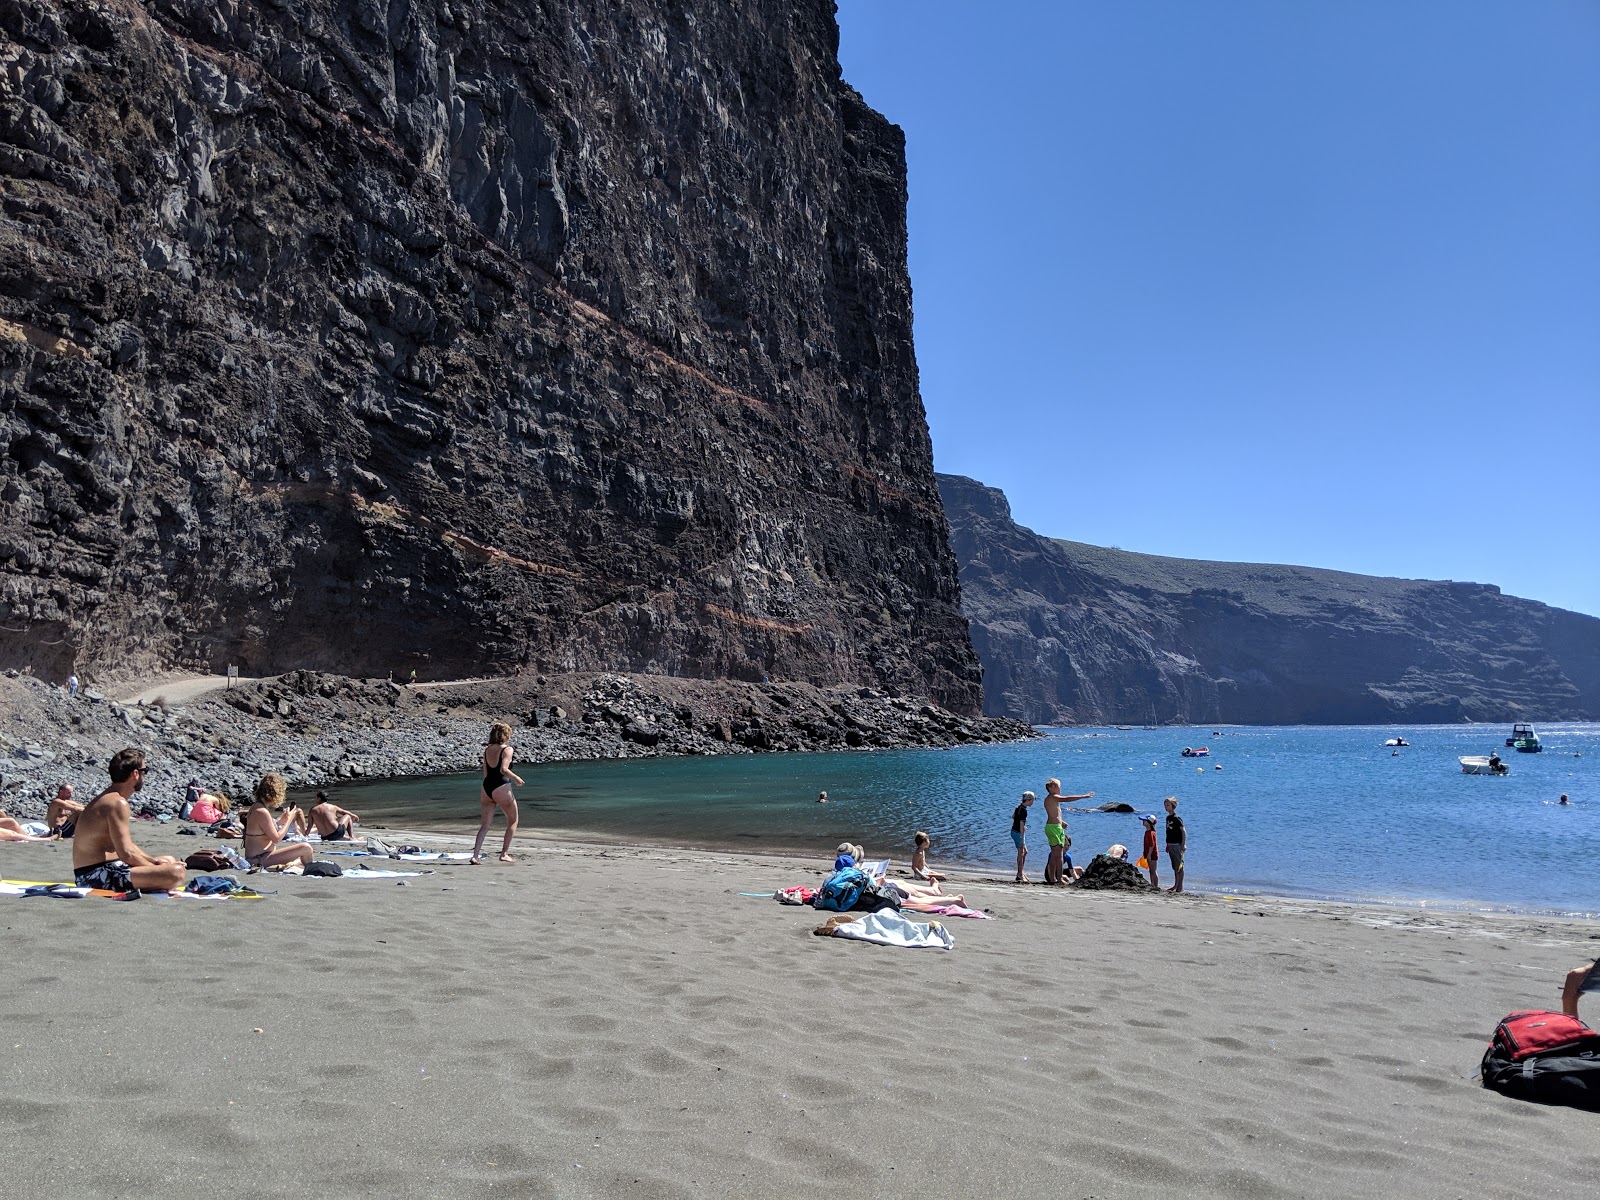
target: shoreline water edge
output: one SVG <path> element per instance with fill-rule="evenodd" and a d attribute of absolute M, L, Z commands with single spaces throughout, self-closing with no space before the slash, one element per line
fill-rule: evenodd
<path fill-rule="evenodd" d="M 282 772 L 296 792 L 343 785 L 344 801 L 361 811 L 385 783 L 457 785 L 476 757 L 489 721 L 504 715 L 514 721 L 519 764 L 604 764 L 609 760 L 758 754 L 768 762 L 790 757 L 780 751 L 937 748 L 1040 740 L 1037 731 L 1011 721 L 966 718 L 870 688 L 820 689 L 801 684 L 746 684 L 607 674 L 448 682 L 416 686 L 303 672 L 214 690 L 168 705 L 158 684 L 144 688 L 145 704 L 119 703 L 90 691 L 75 696 L 27 675 L 0 675 L 0 699 L 14 714 L 0 729 L 0 807 L 22 818 L 38 818 L 58 783 L 70 783 L 84 797 L 103 787 L 105 759 L 124 745 L 142 746 L 151 757 L 151 781 L 139 799 L 155 813 L 176 813 L 189 777 L 242 800 L 262 773 Z M 1401 911 L 1491 914 L 1588 921 L 1598 916 L 1587 907 L 1508 901 L 1502 896 L 1390 894 L 1381 887 L 1310 885 L 1201 870 L 1188 886 L 1208 895 L 1301 903 L 1338 903 Z M 749 833 L 720 836 L 702 830 L 630 828 L 625 835 L 555 817 L 538 823 L 524 799 L 524 833 L 575 844 L 783 856 L 803 855 L 838 839 L 826 831 L 774 836 L 752 847 Z M 445 815 L 380 804 L 371 831 L 403 826 L 459 835 L 472 827 L 471 804 Z M 940 851 L 940 861 L 980 879 L 999 874 L 995 866 L 958 844 Z M 836 804 L 832 810 L 843 833 L 884 841 L 881 831 L 864 830 Z M 1093 834 L 1078 849 L 1094 853 Z M 903 859 L 897 846 L 878 848 Z"/>
<path fill-rule="evenodd" d="M 848 684 L 825 688 L 798 682 L 713 681 L 603 672 L 418 683 L 356 678 L 303 671 L 227 687 L 227 679 L 185 700 L 168 702 L 184 689 L 149 683 L 139 692 L 148 702 L 120 702 L 94 689 L 68 690 L 11 669 L 0 677 L 0 788 L 0 806 L 28 819 L 40 817 L 59 782 L 93 796 L 103 787 L 108 756 L 129 744 L 146 750 L 151 770 L 140 801 L 157 813 L 177 813 L 189 777 L 236 799 L 246 797 L 264 772 L 280 772 L 296 790 L 361 779 L 426 777 L 473 769 L 491 721 L 512 722 L 520 762 L 531 764 L 612 759 L 949 746 L 1032 739 L 1033 728 L 1008 718 L 968 717 L 888 690 Z"/>

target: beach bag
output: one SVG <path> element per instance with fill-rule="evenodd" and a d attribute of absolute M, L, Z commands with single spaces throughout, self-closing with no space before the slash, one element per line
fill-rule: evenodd
<path fill-rule="evenodd" d="M 1577 1017 L 1569 1014 L 1536 1010 L 1525 1010 L 1511 1013 L 1498 1024 L 1491 1039 L 1491 1050 L 1498 1048 L 1508 1061 L 1516 1062 L 1557 1051 L 1592 1049 L 1600 1050 L 1600 1036 Z"/>
<path fill-rule="evenodd" d="M 1540 1011 L 1521 1011 L 1510 1014 L 1498 1025 L 1480 1066 L 1484 1086 L 1508 1096 L 1536 1103 L 1567 1106 L 1600 1111 L 1600 1036 L 1572 1015 Z"/>
<path fill-rule="evenodd" d="M 339 877 L 344 874 L 343 869 L 338 864 L 323 860 L 315 860 L 305 865 L 304 872 L 305 876 Z"/>
<path fill-rule="evenodd" d="M 871 885 L 871 879 L 859 868 L 850 866 L 836 872 L 827 879 L 812 900 L 813 906 L 818 909 L 839 912 L 851 911 L 860 897 Z"/>
<path fill-rule="evenodd" d="M 854 910 L 871 913 L 887 909 L 899 912 L 902 901 L 901 893 L 891 884 L 869 884 L 857 899 Z"/>
<path fill-rule="evenodd" d="M 206 872 L 230 869 L 234 869 L 234 864 L 230 857 L 219 850 L 203 849 L 190 854 L 185 860 L 185 866 L 188 870 Z"/>

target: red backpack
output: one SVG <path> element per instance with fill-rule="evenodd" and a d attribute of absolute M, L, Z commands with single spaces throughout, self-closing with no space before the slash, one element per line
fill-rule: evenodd
<path fill-rule="evenodd" d="M 1491 1040 L 1491 1051 L 1512 1063 L 1562 1050 L 1578 1051 L 1600 1049 L 1600 1036 L 1575 1016 L 1554 1012 L 1530 1010 L 1511 1013 L 1498 1024 Z"/>

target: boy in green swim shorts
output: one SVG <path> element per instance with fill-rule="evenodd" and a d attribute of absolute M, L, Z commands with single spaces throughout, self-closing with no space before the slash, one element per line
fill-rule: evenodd
<path fill-rule="evenodd" d="M 1044 873 L 1044 883 L 1065 887 L 1066 881 L 1063 874 L 1066 841 L 1066 825 L 1061 818 L 1061 803 L 1090 799 L 1095 795 L 1093 791 L 1082 795 L 1062 796 L 1060 780 L 1052 778 L 1047 781 L 1044 802 L 1046 811 L 1045 836 L 1050 849 Z"/>

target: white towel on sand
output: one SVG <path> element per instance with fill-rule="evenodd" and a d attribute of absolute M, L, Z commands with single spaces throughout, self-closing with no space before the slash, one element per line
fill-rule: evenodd
<path fill-rule="evenodd" d="M 955 938 L 942 924 L 916 922 L 893 910 L 883 910 L 863 915 L 861 919 L 840 925 L 832 931 L 834 936 L 898 947 L 954 949 Z"/>

